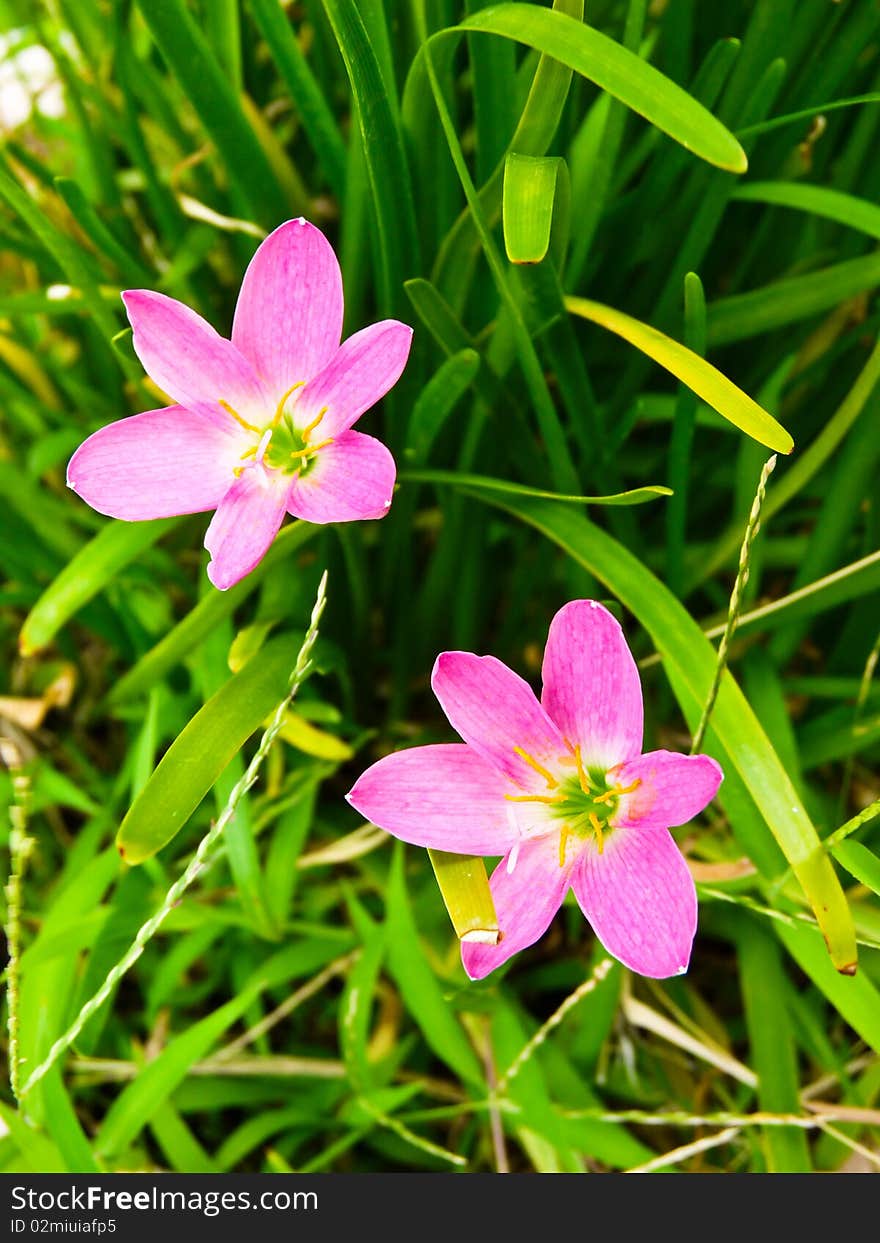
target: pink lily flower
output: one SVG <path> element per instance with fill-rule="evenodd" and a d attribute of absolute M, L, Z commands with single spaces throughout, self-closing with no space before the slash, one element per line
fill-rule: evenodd
<path fill-rule="evenodd" d="M 462 943 L 463 964 L 471 979 L 482 978 L 543 935 L 570 888 L 604 948 L 633 971 L 659 979 L 686 971 L 697 924 L 696 886 L 668 828 L 686 823 L 710 803 L 723 777 L 714 759 L 659 750 L 642 754 L 643 710 L 639 673 L 617 620 L 595 600 L 576 600 L 564 606 L 552 620 L 543 659 L 543 691 L 540 704 L 528 684 L 495 657 L 448 651 L 437 657 L 431 687 L 463 743 L 423 746 L 389 754 L 366 771 L 346 797 L 362 815 L 406 842 L 449 852 L 503 856 L 490 881 L 502 938 L 496 946 Z"/>
<path fill-rule="evenodd" d="M 372 324 L 341 343 L 343 296 L 340 268 L 330 245 L 319 229 L 300 218 L 283 223 L 259 246 L 244 275 L 229 341 L 186 305 L 155 291 L 133 290 L 122 295 L 133 332 L 133 345 L 148 375 L 176 404 L 117 421 L 91 435 L 75 452 L 68 466 L 67 484 L 101 514 L 132 521 L 215 510 L 204 541 L 212 557 L 207 574 L 218 589 L 227 589 L 258 565 L 288 513 L 316 524 L 383 517 L 390 506 L 396 471 L 391 453 L 378 440 L 350 429 L 397 382 L 407 362 L 413 329 L 392 319 Z"/>

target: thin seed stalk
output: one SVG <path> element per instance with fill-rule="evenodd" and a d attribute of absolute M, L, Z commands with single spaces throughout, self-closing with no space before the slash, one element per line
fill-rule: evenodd
<path fill-rule="evenodd" d="M 692 743 L 691 754 L 697 753 L 702 745 L 727 663 L 728 651 L 738 624 L 744 591 L 748 582 L 750 557 L 753 544 L 760 528 L 760 517 L 766 492 L 767 482 L 778 460 L 774 453 L 767 461 L 763 467 L 749 516 L 740 552 L 738 570 L 730 600 L 726 624 L 719 646 L 714 676 L 702 715 Z"/>
<path fill-rule="evenodd" d="M 13 801 L 9 811 L 11 826 L 9 841 L 10 869 L 5 891 L 7 910 L 6 934 L 8 958 L 6 973 L 9 1078 L 12 1095 L 17 1101 L 21 1100 L 20 1021 L 19 1011 L 21 939 L 21 912 L 23 879 L 28 857 L 34 844 L 27 834 L 27 815 L 30 792 L 30 779 L 23 769 L 19 749 L 10 739 L 3 739 L 0 745 L 0 755 L 12 774 Z"/>
<path fill-rule="evenodd" d="M 52 1046 L 43 1062 L 34 1070 L 22 1088 L 21 1095 L 25 1096 L 45 1075 L 74 1042 L 88 1022 L 104 1003 L 122 978 L 140 957 L 149 942 L 205 867 L 213 848 L 234 816 L 239 802 L 256 781 L 259 771 L 283 724 L 286 712 L 309 672 L 311 652 L 318 635 L 318 627 L 326 602 L 326 570 L 320 582 L 309 625 L 288 683 L 287 692 L 278 705 L 271 722 L 263 734 L 259 746 L 241 779 L 235 785 L 222 812 L 201 841 L 187 868 L 168 891 L 159 909 L 140 929 L 130 947 L 108 974 L 99 989 L 84 1005 L 68 1029 Z"/>
<path fill-rule="evenodd" d="M 570 1010 L 597 987 L 607 976 L 613 965 L 613 960 L 605 957 L 597 965 L 591 974 L 568 996 L 530 1039 L 497 1082 L 495 1095 L 501 1095 L 506 1089 L 511 1081 L 516 1077 L 553 1030 L 561 1023 Z"/>

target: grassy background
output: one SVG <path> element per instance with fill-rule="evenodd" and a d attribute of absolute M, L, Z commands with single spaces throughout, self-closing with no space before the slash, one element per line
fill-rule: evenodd
<path fill-rule="evenodd" d="M 297 714 L 239 807 L 220 853 L 24 1110 L 1 1103 L 0 1170 L 608 1170 L 653 1167 L 734 1171 L 876 1168 L 880 1091 L 880 692 L 871 679 L 878 648 L 880 6 L 872 0 L 590 2 L 588 19 L 701 101 L 741 140 L 749 170 L 736 176 L 691 153 L 581 74 L 538 56 L 524 5 L 510 20 L 524 42 L 475 33 L 436 39 L 426 75 L 424 39 L 485 7 L 477 0 L 4 0 L 0 12 L 8 66 L 41 45 L 50 53 L 64 109 L 8 122 L 0 158 L 0 489 L 4 499 L 2 729 L 33 843 L 21 897 L 20 1052 L 26 1077 L 101 982 L 183 869 L 256 745 L 245 743 L 180 833 L 155 858 L 127 870 L 112 840 L 125 813 L 188 720 L 264 642 L 288 643 L 290 667 L 302 639 L 321 569 L 330 573 L 328 611 Z M 435 654 L 446 647 L 491 652 L 533 680 L 553 612 L 570 597 L 596 595 L 623 618 L 644 674 L 648 744 L 687 751 L 723 622 L 761 466 L 769 454 L 632 347 L 565 312 L 563 294 L 583 295 L 688 341 L 790 429 L 797 446 L 771 478 L 726 686 L 707 745 L 728 774 L 718 802 L 677 836 L 700 882 L 700 927 L 689 975 L 657 984 L 614 967 L 535 1050 L 489 1108 L 488 1094 L 542 1024 L 603 957 L 573 903 L 539 944 L 479 986 L 467 981 L 425 852 L 392 843 L 359 822 L 341 796 L 375 756 L 451 735 L 427 686 Z M 327 530 L 292 524 L 258 571 L 223 596 L 209 588 L 200 517 L 129 526 L 106 522 L 63 488 L 66 461 L 81 439 L 107 421 L 158 404 L 131 350 L 118 291 L 147 286 L 189 302 L 226 334 L 243 268 L 264 232 L 300 213 L 324 229 L 341 255 L 348 332 L 394 314 L 417 328 L 410 367 L 363 429 L 383 436 L 398 458 L 401 485 L 387 520 Z M 868 808 L 854 835 L 832 845 L 860 943 L 860 970 L 852 979 L 834 970 L 768 812 L 786 773 L 823 839 Z M 669 486 L 638 509 L 588 507 L 485 492 L 467 478 L 484 474 L 556 493 L 609 494 L 650 484 Z M 528 181 L 502 207 L 503 156 L 556 157 L 555 197 Z M 548 256 L 540 265 L 511 265 L 504 250 L 556 208 Z"/>

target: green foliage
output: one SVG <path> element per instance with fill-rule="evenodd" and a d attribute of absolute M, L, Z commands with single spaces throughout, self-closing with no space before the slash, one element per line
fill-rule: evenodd
<path fill-rule="evenodd" d="M 187 866 L 254 755 L 261 729 L 282 697 L 324 567 L 332 585 L 309 680 L 201 873 L 58 1064 L 28 1093 L 26 1110 L 1 1101 L 0 1171 L 535 1169 L 828 1170 L 877 1150 L 880 1040 L 880 883 L 878 625 L 879 261 L 880 9 L 812 0 L 543 2 L 280 0 L 6 0 L 6 56 L 41 45 L 53 60 L 63 107 L 4 122 L 0 169 L 0 488 L 3 494 L 0 733 L 22 759 L 32 851 L 20 880 L 19 1084 L 76 1019 Z M 550 617 L 566 599 L 595 595 L 619 613 L 643 671 L 647 745 L 685 751 L 705 705 L 765 445 L 784 454 L 769 484 L 737 628 L 704 745 L 726 769 L 719 800 L 676 836 L 698 879 L 701 919 L 689 974 L 657 983 L 609 967 L 574 903 L 566 904 L 543 939 L 483 983 L 466 980 L 443 895 L 465 929 L 469 888 L 491 925 L 481 865 L 437 856 L 443 896 L 427 855 L 359 822 L 343 797 L 365 766 L 394 748 L 453 739 L 428 684 L 439 650 L 490 651 L 535 683 Z M 104 520 L 64 487 L 66 461 L 86 435 L 116 418 L 163 403 L 133 354 L 119 293 L 132 284 L 185 300 L 227 336 L 242 272 L 264 232 L 301 213 L 325 230 L 343 261 L 347 333 L 389 314 L 415 325 L 414 350 L 401 383 L 363 421 L 396 455 L 400 484 L 385 520 L 328 529 L 289 521 L 258 568 L 223 594 L 206 583 L 203 515 L 134 525 Z M 682 1145 L 717 1132 L 722 1142 L 681 1156 Z"/>

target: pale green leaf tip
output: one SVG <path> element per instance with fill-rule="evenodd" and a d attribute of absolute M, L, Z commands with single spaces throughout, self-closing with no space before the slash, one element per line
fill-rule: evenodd
<path fill-rule="evenodd" d="M 737 148 L 737 153 L 730 163 L 724 166 L 732 172 L 741 175 L 746 173 L 749 167 L 748 158 L 745 152 L 739 144 L 736 144 Z"/>

